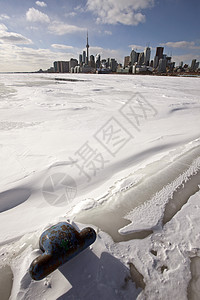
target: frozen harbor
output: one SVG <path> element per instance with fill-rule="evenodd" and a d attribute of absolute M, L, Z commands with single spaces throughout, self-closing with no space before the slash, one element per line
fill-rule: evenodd
<path fill-rule="evenodd" d="M 198 299 L 200 274 L 198 270 L 200 251 L 199 217 L 200 209 L 200 96 L 199 78 L 143 76 L 58 74 L 0 74 L 0 222 L 1 226 L 0 239 L 0 292 L 2 299 L 103 299 Z M 97 241 L 87 250 L 40 282 L 31 280 L 28 270 L 30 263 L 40 252 L 38 242 L 40 234 L 48 227 L 58 222 L 67 220 L 80 228 L 90 225 L 98 232 Z"/>

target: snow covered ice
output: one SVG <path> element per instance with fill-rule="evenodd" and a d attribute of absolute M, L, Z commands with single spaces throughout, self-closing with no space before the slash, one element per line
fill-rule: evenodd
<path fill-rule="evenodd" d="M 0 222 L 1 226 L 0 239 L 0 291 L 1 299 L 94 299 L 199 299 L 200 227 L 200 117 L 200 91 L 199 78 L 140 76 L 63 74 L 0 74 Z M 50 226 L 61 221 L 67 221 L 75 225 L 80 229 L 89 225 L 97 231 L 97 240 L 91 247 L 41 281 L 37 282 L 31 280 L 28 269 L 32 260 L 40 254 L 38 242 L 41 233 Z"/>

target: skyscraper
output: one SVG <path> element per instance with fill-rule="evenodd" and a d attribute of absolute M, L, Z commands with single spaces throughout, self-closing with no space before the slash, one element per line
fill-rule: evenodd
<path fill-rule="evenodd" d="M 165 58 L 161 58 L 159 61 L 158 70 L 159 73 L 166 73 L 166 69 L 167 61 Z"/>
<path fill-rule="evenodd" d="M 163 55 L 164 47 L 157 47 L 156 50 L 156 55 L 158 58 L 158 62 L 162 57 L 163 59 Z"/>
<path fill-rule="evenodd" d="M 87 34 L 87 42 L 86 46 L 87 52 L 86 60 L 86 64 L 88 64 L 89 60 L 89 49 L 88 36 L 88 31 Z"/>
<path fill-rule="evenodd" d="M 158 56 L 155 56 L 154 59 L 153 64 L 153 68 L 157 68 L 159 60 L 158 62 Z"/>
<path fill-rule="evenodd" d="M 117 68 L 117 61 L 116 60 L 111 58 L 110 64 L 110 68 L 112 72 L 116 72 Z"/>
<path fill-rule="evenodd" d="M 86 53 L 87 52 L 83 51 L 83 63 L 86 63 Z"/>
<path fill-rule="evenodd" d="M 95 59 L 94 55 L 90 55 L 90 59 L 89 63 L 90 67 L 95 68 Z"/>
<path fill-rule="evenodd" d="M 196 62 L 195 66 L 195 70 L 197 70 L 199 67 L 199 62 Z"/>
<path fill-rule="evenodd" d="M 149 65 L 150 61 L 151 49 L 148 47 L 146 47 L 144 51 L 144 61 L 145 65 Z"/>
<path fill-rule="evenodd" d="M 100 68 L 101 62 L 101 58 L 100 54 L 96 54 L 95 59 L 96 64 L 96 68 Z"/>
<path fill-rule="evenodd" d="M 144 62 L 144 52 L 141 52 L 139 55 L 138 60 L 138 64 L 141 66 Z"/>
<path fill-rule="evenodd" d="M 131 65 L 132 67 L 134 63 L 138 61 L 139 52 L 138 54 L 136 51 L 132 50 L 130 55 Z"/>
<path fill-rule="evenodd" d="M 128 67 L 130 62 L 130 56 L 125 56 L 124 59 L 124 68 Z"/>
<path fill-rule="evenodd" d="M 154 58 L 154 62 L 153 67 L 156 68 L 157 68 L 159 64 L 159 60 L 162 59 L 163 59 L 163 53 L 164 47 L 157 47 L 156 50 L 156 54 Z"/>
<path fill-rule="evenodd" d="M 191 70 L 194 71 L 195 69 L 196 63 L 196 59 L 193 59 L 191 65 Z"/>
<path fill-rule="evenodd" d="M 83 59 L 83 58 L 82 54 L 79 54 L 79 65 L 82 65 Z"/>

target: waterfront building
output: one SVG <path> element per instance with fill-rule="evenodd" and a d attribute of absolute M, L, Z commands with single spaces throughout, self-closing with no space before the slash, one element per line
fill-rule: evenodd
<path fill-rule="evenodd" d="M 81 66 L 83 62 L 83 58 L 82 54 L 79 54 L 79 65 Z"/>
<path fill-rule="evenodd" d="M 146 47 L 144 51 L 144 61 L 145 65 L 149 66 L 150 62 L 151 51 L 150 47 Z"/>
<path fill-rule="evenodd" d="M 197 70 L 199 67 L 199 62 L 196 62 L 195 66 L 195 70 Z"/>
<path fill-rule="evenodd" d="M 158 72 L 161 73 L 166 73 L 167 60 L 165 58 L 161 58 L 159 61 L 158 68 Z"/>
<path fill-rule="evenodd" d="M 90 67 L 95 68 L 95 59 L 94 55 L 90 55 L 90 59 L 89 64 Z"/>
<path fill-rule="evenodd" d="M 101 64 L 101 58 L 100 54 L 97 54 L 95 57 L 96 67 L 97 69 L 100 68 Z"/>
<path fill-rule="evenodd" d="M 142 53 L 139 53 L 138 61 L 138 65 L 140 65 L 140 67 L 143 63 L 144 65 L 144 52 L 140 52 Z"/>
<path fill-rule="evenodd" d="M 128 67 L 130 62 L 130 56 L 125 56 L 124 59 L 124 68 Z"/>
<path fill-rule="evenodd" d="M 164 57 L 163 56 L 164 47 L 157 47 L 156 50 L 156 55 L 158 58 L 158 63 L 160 59 Z"/>
<path fill-rule="evenodd" d="M 111 59 L 110 66 L 110 68 L 112 72 L 116 72 L 117 68 L 118 65 L 116 60 L 115 59 Z"/>
<path fill-rule="evenodd" d="M 78 60 L 76 59 L 71 58 L 69 62 L 69 67 L 70 71 L 71 69 L 76 67 L 78 64 Z"/>
<path fill-rule="evenodd" d="M 156 68 L 158 67 L 160 59 L 163 59 L 163 53 L 164 47 L 157 47 L 156 50 L 156 54 L 154 58 L 154 62 L 153 67 Z M 165 56 L 166 58 L 166 55 Z"/>
<path fill-rule="evenodd" d="M 153 63 L 153 67 L 155 70 L 158 66 L 158 61 L 159 63 L 158 56 L 155 56 L 154 59 Z"/>
<path fill-rule="evenodd" d="M 196 61 L 196 59 L 193 59 L 191 65 L 191 70 L 194 71 L 195 71 Z"/>
<path fill-rule="evenodd" d="M 54 68 L 55 72 L 60 73 L 68 73 L 69 71 L 69 62 L 67 61 L 55 61 L 54 64 Z"/>
<path fill-rule="evenodd" d="M 86 51 L 83 51 L 83 59 L 82 57 L 83 60 L 82 61 L 84 65 L 86 62 Z"/>
<path fill-rule="evenodd" d="M 58 61 L 56 61 L 53 63 L 54 69 L 54 70 L 57 74 L 58 70 Z"/>
<path fill-rule="evenodd" d="M 139 53 L 138 53 L 133 49 L 131 52 L 130 56 L 131 66 L 135 65 L 133 64 L 136 63 L 138 61 Z"/>

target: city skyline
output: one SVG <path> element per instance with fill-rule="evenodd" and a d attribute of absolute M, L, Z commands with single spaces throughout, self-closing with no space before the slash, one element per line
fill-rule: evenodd
<path fill-rule="evenodd" d="M 84 48 L 86 52 L 86 46 L 85 39 L 88 29 L 89 33 L 90 54 L 95 55 L 99 53 L 102 58 L 114 58 L 119 62 L 123 64 L 124 57 L 130 54 L 132 47 L 139 52 L 143 52 L 146 46 L 150 46 L 152 51 L 152 58 L 154 57 L 156 46 L 163 46 L 167 55 L 172 56 L 172 60 L 178 65 L 182 60 L 185 63 L 191 64 L 192 59 L 200 60 L 199 17 L 200 5 L 198 1 L 194 0 L 189 2 L 185 0 L 165 0 L 161 1 L 147 0 L 140 1 L 134 0 L 119 1 L 109 0 L 105 2 L 104 0 L 95 0 L 69 1 L 59 0 L 56 4 L 54 0 L 42 1 L 23 0 L 18 3 L 14 0 L 0 1 L 0 72 L 19 71 L 34 71 L 40 68 L 47 69 L 55 60 L 68 60 L 72 57 L 77 58 Z"/>
<path fill-rule="evenodd" d="M 144 51 L 140 52 L 133 48 L 130 55 L 124 57 L 124 64 L 119 63 L 115 58 L 102 58 L 100 54 L 92 55 L 94 54 L 89 55 L 89 43 L 88 32 L 87 30 L 86 45 L 86 50 L 79 54 L 79 59 L 73 58 L 67 61 L 54 61 L 53 66 L 46 70 L 41 69 L 37 72 L 58 73 L 95 73 L 106 74 L 110 73 L 127 74 L 163 74 L 167 75 L 186 74 L 191 74 L 195 72 L 199 73 L 199 62 L 195 59 L 192 60 L 191 65 L 185 64 L 182 60 L 176 68 L 174 60 L 173 62 L 171 56 L 167 55 L 164 51 L 164 47 L 160 46 L 156 47 L 155 57 L 152 60 L 151 53 L 151 49 L 149 46 L 145 47 Z"/>

